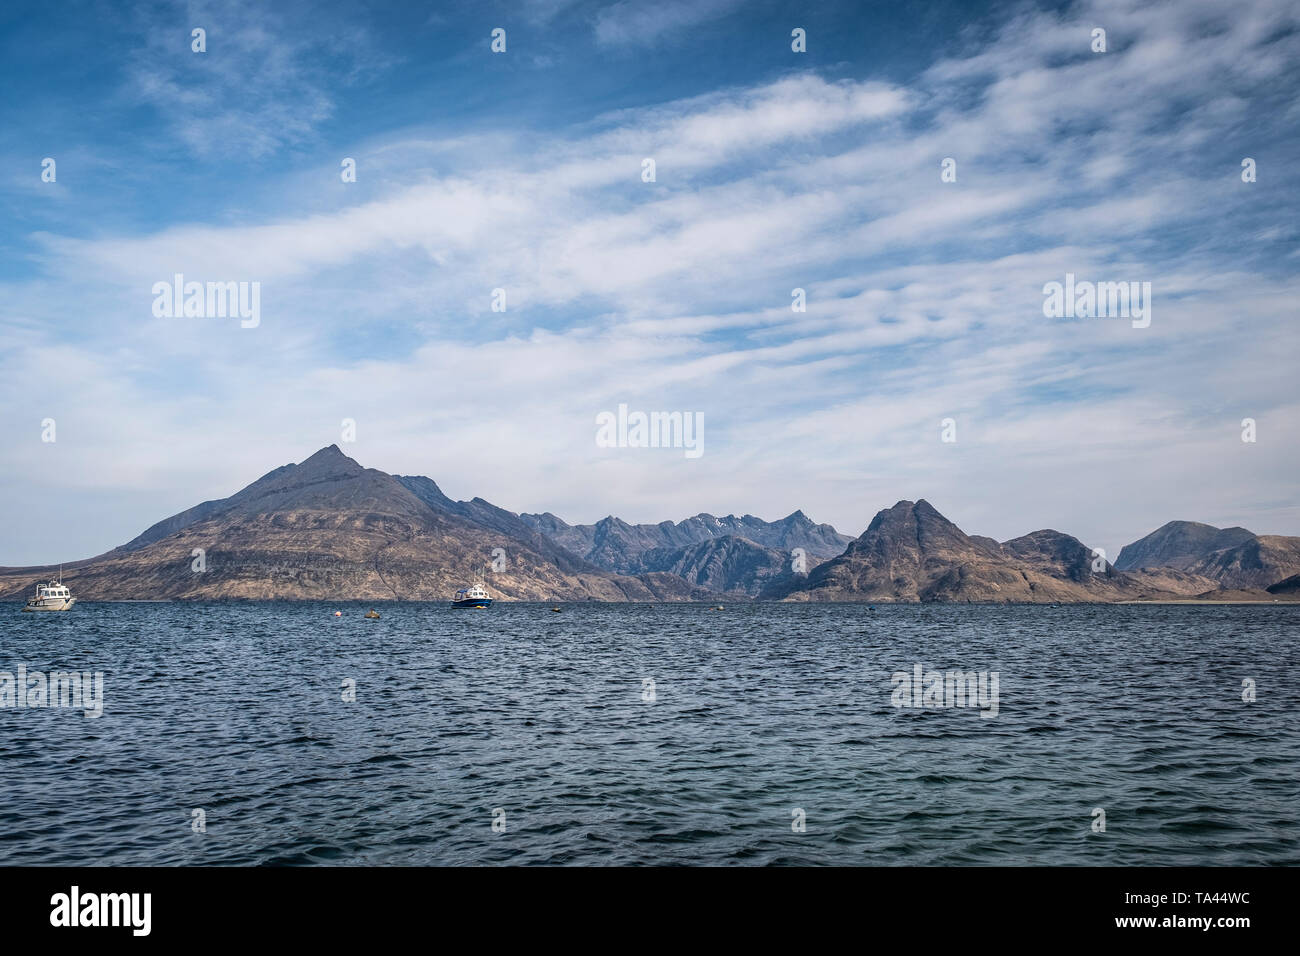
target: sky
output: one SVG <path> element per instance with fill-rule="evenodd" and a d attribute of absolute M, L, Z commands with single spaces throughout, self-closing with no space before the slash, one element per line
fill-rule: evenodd
<path fill-rule="evenodd" d="M 18 3 L 0 6 L 0 494 L 0 566 L 87 558 L 125 542 L 156 521 L 334 444 L 367 467 L 434 478 L 447 494 L 586 523 L 613 514 L 635 523 L 735 512 L 775 520 L 798 509 L 855 536 L 895 500 L 924 498 L 968 532 L 1005 539 L 1049 527 L 1116 555 L 1120 547 L 1174 518 L 1300 535 L 1297 306 L 1300 266 L 1300 8 L 1288 0 L 1052 3 L 801 4 L 738 0 L 482 3 Z M 1088 281 L 1151 283 L 1150 319 L 1045 316 L 1044 287 L 1069 275 Z M 180 273 L 189 281 L 258 283 L 261 307 L 255 328 L 229 317 L 155 315 L 155 285 Z M 596 418 L 619 407 L 703 416 L 703 451 L 598 445 Z"/>

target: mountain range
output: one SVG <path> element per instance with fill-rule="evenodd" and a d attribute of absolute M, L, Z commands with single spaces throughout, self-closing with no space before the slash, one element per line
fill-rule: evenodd
<path fill-rule="evenodd" d="M 1174 520 L 1122 549 L 1113 566 L 1071 535 L 1046 529 L 1003 542 L 965 533 L 924 500 L 903 501 L 879 512 L 857 539 L 797 512 L 779 520 L 700 514 L 682 521 L 632 525 L 611 515 L 592 525 L 571 525 L 551 513 L 517 514 L 479 498 L 455 502 L 428 477 L 392 475 L 362 466 L 331 444 L 300 463 L 278 467 L 229 497 L 205 502 L 163 520 L 109 553 L 63 565 L 64 578 L 80 600 L 181 599 L 276 599 L 441 600 L 482 574 L 497 598 L 509 600 L 693 601 L 742 600 L 924 602 L 1102 602 L 1185 599 L 1300 600 L 1300 539 Z M 18 600 L 51 575 L 53 568 L 0 568 L 0 597 Z"/>

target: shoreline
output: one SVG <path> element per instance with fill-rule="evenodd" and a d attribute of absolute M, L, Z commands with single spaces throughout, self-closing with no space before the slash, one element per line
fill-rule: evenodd
<path fill-rule="evenodd" d="M 1025 602 L 1003 601 L 967 602 L 939 601 L 802 601 L 740 600 L 732 598 L 722 606 L 743 607 L 754 605 L 822 606 L 829 605 L 885 607 L 1034 607 L 1055 608 L 1111 606 L 1219 606 L 1242 605 L 1275 606 L 1300 605 L 1300 598 L 1261 600 L 1237 599 L 1175 599 L 1131 600 L 1107 602 Z M 439 604 L 450 603 L 440 599 L 365 598 L 340 597 L 336 598 L 260 598 L 217 597 L 207 598 L 123 599 L 78 599 L 78 604 L 307 604 L 313 603 L 328 604 L 386 605 L 401 604 Z M 588 606 L 595 605 L 626 606 L 688 606 L 692 604 L 719 610 L 719 601 L 612 601 L 580 599 L 534 599 L 516 600 L 496 598 L 493 605 L 543 605 Z"/>

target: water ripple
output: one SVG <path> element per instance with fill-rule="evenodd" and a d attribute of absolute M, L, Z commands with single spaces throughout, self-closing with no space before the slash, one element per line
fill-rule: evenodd
<path fill-rule="evenodd" d="M 559 617 L 545 605 L 502 605 L 474 614 L 418 602 L 387 605 L 377 622 L 354 604 L 85 604 L 66 615 L 9 615 L 0 629 L 0 670 L 91 670 L 105 673 L 105 716 L 93 720 L 66 709 L 0 709 L 0 759 L 6 782 L 0 817 L 0 863 L 274 865 L 415 864 L 926 864 L 1300 864 L 1300 688 L 1295 665 L 1300 607 L 1047 607 L 738 605 L 710 614 L 704 605 L 568 605 Z M 974 708 L 916 710 L 891 706 L 891 673 L 925 670 L 998 671 L 999 713 L 987 720 Z M 1242 679 L 1256 681 L 1258 700 L 1241 700 Z M 1105 810 L 1106 832 L 1092 832 L 1094 807 Z M 205 811 L 206 832 L 192 831 L 193 809 Z M 345 681 L 355 681 L 356 702 L 344 701 Z"/>

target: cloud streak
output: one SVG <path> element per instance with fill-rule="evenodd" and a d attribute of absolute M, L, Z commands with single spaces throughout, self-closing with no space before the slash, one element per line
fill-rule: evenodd
<path fill-rule="evenodd" d="M 1298 452 L 1294 388 L 1295 193 L 1275 161 L 1254 185 L 1237 176 L 1240 155 L 1280 156 L 1297 142 L 1293 126 L 1254 107 L 1294 88 L 1295 16 L 1285 4 L 1251 3 L 1227 19 L 1205 4 L 1149 9 L 1107 0 L 1062 14 L 1023 11 L 980 43 L 928 64 L 911 79 L 836 79 L 812 69 L 635 108 L 604 110 L 563 129 L 518 129 L 504 122 L 443 142 L 409 128 L 364 145 L 384 165 L 366 191 L 282 204 L 238 223 L 183 221 L 141 234 L 33 237 L 45 277 L 8 285 L 0 395 L 22 430 L 50 414 L 61 421 L 58 449 L 12 440 L 0 452 L 19 499 L 47 486 L 90 497 L 146 487 L 157 492 L 139 527 L 337 440 L 341 418 L 357 419 L 359 442 L 344 449 L 369 466 L 433 476 L 451 494 L 590 521 L 612 511 L 629 520 L 664 520 L 705 510 L 779 516 L 799 508 L 855 534 L 895 499 L 926 497 L 969 530 L 1004 538 L 1052 525 L 1111 552 L 1171 517 L 1242 524 L 1261 532 L 1300 533 L 1292 488 Z M 149 286 L 178 272 L 192 278 L 262 281 L 263 325 L 248 332 L 216 320 L 153 319 Z M 1041 287 L 1070 271 L 1084 278 L 1151 280 L 1156 294 L 1153 326 L 1136 331 L 1125 321 L 1044 319 Z M 705 415 L 705 457 L 595 447 L 595 415 L 624 401 L 638 408 L 699 410 Z M 63 551 L 31 538 L 3 561 L 56 557 L 83 538 L 68 531 Z M 1091 54 L 1088 29 L 1106 24 L 1113 52 Z M 1257 446 L 1239 441 L 1242 417 L 1261 422 Z M 957 419 L 958 443 L 940 443 L 940 420 Z M 944 157 L 957 159 L 957 183 L 939 181 Z M 454 441 L 470 421 L 484 438 L 469 446 Z M 491 311 L 494 288 L 507 290 L 507 312 Z M 656 182 L 641 181 L 643 158 L 656 159 Z M 791 311 L 792 289 L 805 290 L 807 312 Z M 81 553 L 121 543 L 104 532 Z"/>

